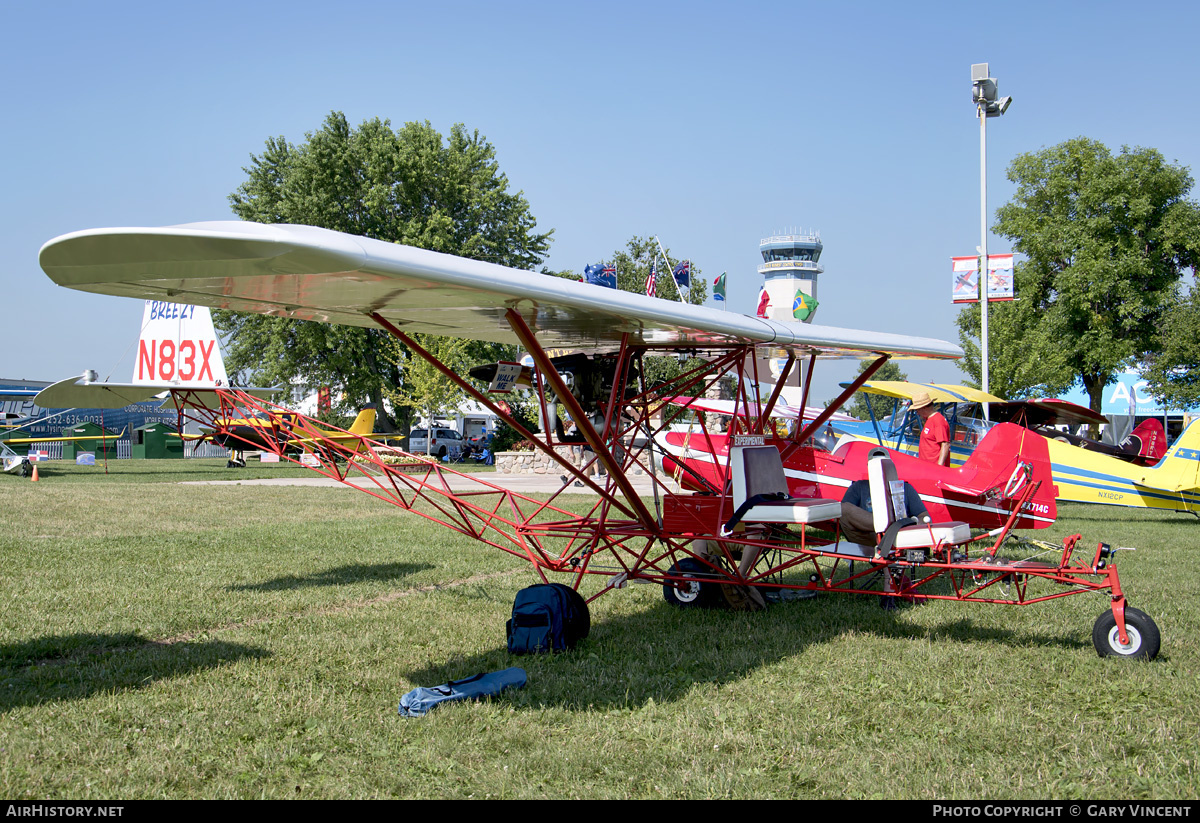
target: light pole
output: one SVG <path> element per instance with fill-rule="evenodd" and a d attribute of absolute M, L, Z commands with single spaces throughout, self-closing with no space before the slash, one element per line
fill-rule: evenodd
<path fill-rule="evenodd" d="M 1000 116 L 1006 112 L 1012 101 L 1011 97 L 998 98 L 998 88 L 995 79 L 989 76 L 988 63 L 972 64 L 972 97 L 976 105 L 981 129 L 980 133 L 981 231 L 981 243 L 978 250 L 980 255 L 981 323 L 981 359 L 982 391 L 989 393 L 988 328 L 988 267 L 987 238 L 988 234 L 986 196 L 987 189 L 986 172 L 986 124 L 987 118 Z M 983 410 L 987 420 L 987 405 Z"/>

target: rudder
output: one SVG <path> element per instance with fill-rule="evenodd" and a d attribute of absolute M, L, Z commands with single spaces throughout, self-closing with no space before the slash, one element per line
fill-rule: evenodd
<path fill-rule="evenodd" d="M 357 416 L 349 431 L 352 434 L 363 436 L 371 435 L 374 431 L 376 416 L 376 409 L 373 404 L 362 409 Z"/>
<path fill-rule="evenodd" d="M 1174 491 L 1194 490 L 1200 488 L 1200 419 L 1193 421 L 1167 450 L 1165 456 L 1153 469 L 1149 469 L 1142 479 L 1143 484 Z"/>

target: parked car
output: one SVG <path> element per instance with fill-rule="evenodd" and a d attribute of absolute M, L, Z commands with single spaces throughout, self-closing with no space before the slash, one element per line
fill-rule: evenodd
<path fill-rule="evenodd" d="M 428 432 L 426 428 L 413 429 L 409 434 L 408 452 L 417 455 L 429 454 L 440 459 L 447 456 L 452 460 L 456 459 L 466 444 L 460 433 L 451 428 L 433 427 L 433 440 L 427 446 Z"/>

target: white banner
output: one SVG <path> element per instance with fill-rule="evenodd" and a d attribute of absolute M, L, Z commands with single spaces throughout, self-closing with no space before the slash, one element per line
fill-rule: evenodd
<path fill-rule="evenodd" d="M 979 257 L 952 257 L 952 303 L 979 302 Z M 1013 254 L 988 255 L 988 301 L 1009 301 L 1015 299 Z"/>
<path fill-rule="evenodd" d="M 1012 254 L 988 255 L 988 300 L 1014 300 L 1014 266 Z"/>
<path fill-rule="evenodd" d="M 978 302 L 979 298 L 978 273 L 978 257 L 952 257 L 952 264 L 953 275 L 952 282 L 952 303 Z"/>

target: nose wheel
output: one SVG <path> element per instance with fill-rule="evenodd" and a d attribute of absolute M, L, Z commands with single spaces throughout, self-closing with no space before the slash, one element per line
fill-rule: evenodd
<path fill-rule="evenodd" d="M 1134 608 L 1126 607 L 1124 613 L 1127 643 L 1122 643 L 1114 614 L 1111 610 L 1107 610 L 1098 617 L 1094 625 L 1092 637 L 1094 646 L 1101 657 L 1110 656 L 1149 660 L 1156 657 L 1160 648 L 1161 637 L 1157 625 L 1146 613 Z"/>

